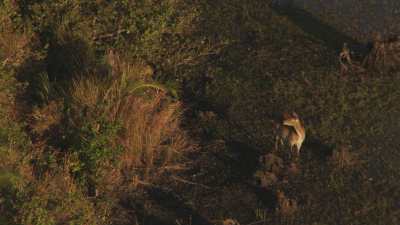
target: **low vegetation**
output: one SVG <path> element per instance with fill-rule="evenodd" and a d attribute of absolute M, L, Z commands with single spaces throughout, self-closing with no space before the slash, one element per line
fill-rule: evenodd
<path fill-rule="evenodd" d="M 399 71 L 396 66 L 398 39 L 385 37 L 376 41 L 369 54 L 354 58 L 354 64 L 363 70 L 340 70 L 338 56 L 340 51 L 305 30 L 284 13 L 272 7 L 270 1 L 111 1 L 62 0 L 44 1 L 5 1 L 0 1 L 0 224 L 22 225 L 85 224 L 189 224 L 278 224 L 398 224 L 400 216 L 398 204 L 400 196 L 398 139 L 400 110 Z M 283 146 L 276 150 L 273 125 L 284 112 L 296 112 L 304 125 L 307 134 L 298 157 L 288 157 L 289 148 Z M 332 21 L 337 27 L 341 21 Z"/>

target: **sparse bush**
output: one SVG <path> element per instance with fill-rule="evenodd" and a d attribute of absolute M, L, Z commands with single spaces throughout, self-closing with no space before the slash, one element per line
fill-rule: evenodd
<path fill-rule="evenodd" d="M 69 171 L 49 174 L 36 183 L 31 188 L 31 192 L 29 197 L 27 197 L 19 210 L 19 214 L 18 221 L 22 224 L 36 225 L 49 224 L 49 225 L 62 223 L 75 224 L 107 224 L 107 214 L 103 215 L 101 214 L 106 212 L 96 211 L 95 205 L 89 200 L 75 183 L 69 172 Z"/>

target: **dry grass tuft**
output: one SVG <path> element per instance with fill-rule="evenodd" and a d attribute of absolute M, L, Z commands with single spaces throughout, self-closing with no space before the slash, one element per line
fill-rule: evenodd
<path fill-rule="evenodd" d="M 105 59 L 107 64 L 111 67 L 111 71 L 113 76 L 120 76 L 124 74 L 132 77 L 133 75 L 136 79 L 141 80 L 151 80 L 151 79 L 155 72 L 153 67 L 147 63 L 143 61 L 139 60 L 133 63 L 131 62 L 129 63 L 122 58 L 124 57 L 121 56 L 113 50 L 112 49 L 107 52 Z"/>
<path fill-rule="evenodd" d="M 291 199 L 288 198 L 283 191 L 279 190 L 278 190 L 276 194 L 278 204 L 276 209 L 278 214 L 284 217 L 287 217 L 292 216 L 297 212 L 298 208 L 297 202 L 295 200 Z"/>
<path fill-rule="evenodd" d="M 180 118 L 181 104 L 177 102 L 175 103 L 169 103 L 163 102 L 164 94 L 156 94 L 153 99 L 149 100 L 138 98 L 130 98 L 121 111 L 121 118 L 126 132 L 121 140 L 126 150 L 122 157 L 122 161 L 124 173 L 129 176 L 127 173 L 137 170 L 144 170 L 143 179 L 147 181 L 153 176 L 158 176 L 161 172 L 169 169 L 173 169 L 171 163 L 180 153 L 185 151 L 189 146 L 185 133 L 179 128 Z"/>
<path fill-rule="evenodd" d="M 333 154 L 330 160 L 331 164 L 336 168 L 341 169 L 349 168 L 356 165 L 360 163 L 360 161 L 358 158 L 357 154 L 355 153 L 350 152 L 349 148 L 351 148 L 348 146 L 342 146 L 334 150 Z"/>
<path fill-rule="evenodd" d="M 255 173 L 255 178 L 258 179 L 259 185 L 264 188 L 270 188 L 277 184 L 278 180 L 278 178 L 274 173 L 266 171 L 260 171 L 260 170 Z"/>
<path fill-rule="evenodd" d="M 279 157 L 274 154 L 270 153 L 260 157 L 260 164 L 262 165 L 262 169 L 258 170 L 254 175 L 254 177 L 259 185 L 264 188 L 271 188 L 280 182 L 280 181 L 279 177 L 282 175 L 284 168 L 283 160 Z"/>
<path fill-rule="evenodd" d="M 0 175 L 8 174 L 14 174 L 16 179 L 12 179 L 17 182 L 14 183 L 14 187 L 20 190 L 23 190 L 26 184 L 34 180 L 33 172 L 33 168 L 29 161 L 29 156 L 24 155 L 19 151 L 15 149 L 4 149 L 0 148 Z M 1 181 L 0 184 L 1 187 Z"/>
<path fill-rule="evenodd" d="M 274 173 L 280 174 L 282 171 L 284 167 L 284 164 L 282 158 L 279 157 L 274 154 L 270 153 L 266 155 L 261 157 L 260 158 L 260 162 L 265 170 L 270 171 Z"/>
<path fill-rule="evenodd" d="M 180 126 L 182 111 L 182 104 L 177 101 L 171 100 L 163 89 L 146 89 L 151 86 L 150 71 L 136 64 L 125 63 L 115 52 L 110 51 L 107 59 L 112 67 L 112 73 L 111 80 L 96 78 L 92 76 L 84 77 L 74 81 L 71 93 L 74 111 L 84 116 L 87 124 L 102 116 L 114 123 L 118 123 L 122 127 L 115 144 L 123 146 L 124 151 L 119 157 L 117 166 L 110 170 L 101 172 L 104 179 L 104 191 L 114 188 L 136 188 L 140 184 L 149 184 L 157 182 L 165 172 L 171 172 L 182 169 L 186 166 L 181 164 L 182 154 L 187 151 L 193 149 L 193 145 L 189 140 L 186 133 Z M 138 93 L 131 90 L 139 85 L 144 85 L 144 91 Z M 76 117 L 73 122 L 78 126 L 82 123 L 82 117 Z"/>
<path fill-rule="evenodd" d="M 0 20 L 0 65 L 4 66 L 7 65 L 11 65 L 16 67 L 22 64 L 27 57 L 31 56 L 32 52 L 30 48 L 30 44 L 32 39 L 27 31 L 22 33 L 18 32 L 13 28 L 12 23 L 10 19 L 6 17 L 1 17 Z"/>
<path fill-rule="evenodd" d="M 100 80 L 94 76 L 87 76 L 89 77 L 80 78 L 73 80 L 72 85 L 72 89 L 71 96 L 73 100 L 74 104 L 80 107 L 85 107 L 91 109 L 95 109 L 100 104 L 104 101 L 105 84 Z"/>
<path fill-rule="evenodd" d="M 45 134 L 54 126 L 60 123 L 62 117 L 61 112 L 61 108 L 62 108 L 59 102 L 53 101 L 43 107 L 39 108 L 35 108 L 33 111 L 32 116 L 33 121 L 30 123 L 32 131 L 37 135 L 41 136 Z"/>
<path fill-rule="evenodd" d="M 222 223 L 222 225 L 240 225 L 240 224 L 237 220 L 228 218 L 229 219 L 225 219 Z"/>

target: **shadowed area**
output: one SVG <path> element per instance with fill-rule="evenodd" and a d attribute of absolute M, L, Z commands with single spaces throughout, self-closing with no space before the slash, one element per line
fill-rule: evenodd
<path fill-rule="evenodd" d="M 354 38 L 338 30 L 332 26 L 323 22 L 317 18 L 311 13 L 305 10 L 292 5 L 291 4 L 283 5 L 276 5 L 272 7 L 279 15 L 287 17 L 288 19 L 299 27 L 306 33 L 316 40 L 323 42 L 324 45 L 328 47 L 332 50 L 336 52 L 340 52 L 341 48 L 343 47 L 343 43 L 347 43 L 350 48 L 355 51 L 359 54 L 364 55 L 368 52 L 368 48 L 365 44 L 358 41 Z"/>

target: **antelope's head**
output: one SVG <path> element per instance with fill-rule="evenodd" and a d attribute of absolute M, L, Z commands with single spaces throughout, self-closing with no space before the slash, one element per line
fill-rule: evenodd
<path fill-rule="evenodd" d="M 292 126 L 301 124 L 299 117 L 295 112 L 290 113 L 292 114 L 285 113 L 283 117 L 283 124 L 288 126 Z"/>

